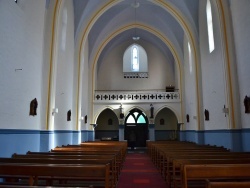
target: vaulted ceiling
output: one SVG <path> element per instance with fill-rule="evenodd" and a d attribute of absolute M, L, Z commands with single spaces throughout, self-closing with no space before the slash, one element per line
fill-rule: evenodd
<path fill-rule="evenodd" d="M 101 58 L 105 56 L 105 54 L 121 43 L 130 41 L 134 42 L 132 38 L 136 36 L 140 37 L 140 40 L 152 44 L 164 53 L 169 59 L 173 59 L 172 53 L 170 51 L 168 46 L 157 36 L 145 27 L 149 28 L 162 34 L 167 38 L 179 52 L 183 53 L 183 41 L 185 33 L 183 29 L 183 23 L 180 24 L 180 20 L 176 19 L 174 14 L 176 13 L 182 17 L 186 22 L 185 24 L 189 25 L 197 38 L 198 34 L 198 16 L 199 0 L 117 0 L 113 1 L 107 0 L 74 0 L 75 28 L 75 35 L 77 39 L 82 29 L 86 28 L 88 23 L 90 23 L 91 19 L 102 10 L 100 15 L 91 28 L 88 36 L 89 48 L 89 55 L 91 55 L 98 44 L 111 35 L 112 38 L 105 47 L 101 54 Z M 133 26 L 115 35 L 110 34 L 115 33 L 120 29 L 130 25 L 134 25 Z M 113 2 L 112 6 L 105 8 L 104 7 L 111 2 Z M 172 11 L 172 12 L 168 10 L 169 6 Z"/>

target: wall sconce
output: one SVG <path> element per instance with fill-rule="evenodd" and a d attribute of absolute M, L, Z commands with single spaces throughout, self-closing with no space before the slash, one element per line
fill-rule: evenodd
<path fill-rule="evenodd" d="M 57 112 L 58 114 L 58 108 L 54 108 L 52 109 L 52 113 L 53 117 Z"/>
<path fill-rule="evenodd" d="M 80 119 L 80 121 L 84 121 L 85 125 L 87 122 L 87 115 L 83 116 L 85 117 L 81 116 Z"/>
<path fill-rule="evenodd" d="M 225 113 L 225 118 L 227 113 L 228 114 L 229 113 L 229 109 L 225 107 L 225 104 L 222 110 L 223 113 Z"/>
<path fill-rule="evenodd" d="M 94 130 L 97 126 L 97 124 L 89 124 L 94 127 L 93 128 Z"/>

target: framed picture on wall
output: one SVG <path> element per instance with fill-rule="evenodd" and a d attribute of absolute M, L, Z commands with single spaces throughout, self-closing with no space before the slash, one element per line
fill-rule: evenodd
<path fill-rule="evenodd" d="M 160 125 L 164 125 L 165 124 L 165 120 L 163 119 L 164 118 L 160 119 Z"/>
<path fill-rule="evenodd" d="M 108 119 L 108 125 L 112 125 L 113 124 L 113 120 L 112 119 Z"/>

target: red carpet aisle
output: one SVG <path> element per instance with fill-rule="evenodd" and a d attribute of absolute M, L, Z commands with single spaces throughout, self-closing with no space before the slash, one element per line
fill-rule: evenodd
<path fill-rule="evenodd" d="M 126 159 L 124 163 L 124 166 L 121 173 L 117 188 L 167 188 L 167 186 L 165 182 L 162 178 L 160 174 L 147 155 L 148 154 L 142 153 L 128 153 Z"/>

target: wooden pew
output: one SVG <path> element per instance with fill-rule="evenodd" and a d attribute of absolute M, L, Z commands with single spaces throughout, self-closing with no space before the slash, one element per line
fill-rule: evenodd
<path fill-rule="evenodd" d="M 172 159 L 176 157 L 177 156 L 186 156 L 197 155 L 195 156 L 203 155 L 207 156 L 212 155 L 228 155 L 229 152 L 221 150 L 217 150 L 197 149 L 185 149 L 181 150 L 177 150 L 165 151 L 163 154 L 161 160 L 160 158 L 156 165 L 163 175 L 164 175 L 165 170 L 163 169 L 168 168 L 169 165 L 171 165 Z"/>
<path fill-rule="evenodd" d="M 240 181 L 230 182 L 225 181 L 223 182 L 212 182 L 208 180 L 207 179 L 207 183 L 206 188 L 249 188 L 250 186 L 250 181 L 246 181 L 238 182 Z"/>
<path fill-rule="evenodd" d="M 99 141 L 96 141 L 92 142 L 84 142 L 80 144 L 81 147 L 94 146 L 94 147 L 98 146 L 105 147 L 110 147 L 108 146 L 112 147 L 117 146 L 115 147 L 120 147 L 124 152 L 126 155 L 127 147 L 127 141 L 111 142 L 100 141 L 98 142 Z"/>
<path fill-rule="evenodd" d="M 214 180 L 249 180 L 250 178 L 250 164 L 207 164 L 199 165 L 193 164 L 183 165 L 183 178 L 182 176 L 183 182 L 182 187 L 185 188 L 189 188 L 188 184 L 190 180 L 194 181 L 201 180 L 205 182 L 207 180 L 205 179 Z"/>
<path fill-rule="evenodd" d="M 194 149 L 185 149 L 181 150 L 176 150 L 168 151 L 164 152 L 164 156 L 159 163 L 160 163 L 158 168 L 165 179 L 168 180 L 166 176 L 167 176 L 170 171 L 172 167 L 172 160 L 176 157 L 180 157 L 184 158 L 187 156 L 202 156 L 219 155 L 224 155 L 224 156 L 228 155 L 229 152 L 226 152 L 218 150 Z"/>
<path fill-rule="evenodd" d="M 106 152 L 102 151 L 86 151 L 72 152 L 74 151 L 66 152 L 32 152 L 28 151 L 26 155 L 17 154 L 13 154 L 12 157 L 15 158 L 45 158 L 49 157 L 56 158 L 54 157 L 61 158 L 76 158 L 74 159 L 83 158 L 91 158 L 89 157 L 96 158 L 113 158 L 115 162 L 116 165 L 115 165 L 118 176 L 119 175 L 121 171 L 123 162 L 121 156 L 114 152 L 110 151 Z"/>
<path fill-rule="evenodd" d="M 113 160 L 109 158 L 101 158 L 91 158 L 81 159 L 77 159 L 63 158 L 65 159 L 59 158 L 60 159 L 54 158 L 0 158 L 0 163 L 20 163 L 39 164 L 65 164 L 70 165 L 68 164 L 75 165 L 83 165 L 92 164 L 90 165 L 97 164 L 105 164 L 109 163 L 110 165 L 110 173 L 111 177 L 110 178 L 112 181 L 112 187 L 114 187 L 116 186 L 118 181 L 118 177 L 117 170 L 115 164 Z"/>
<path fill-rule="evenodd" d="M 110 177 L 110 164 L 100 165 L 84 165 L 50 164 L 38 164 L 16 163 L 0 163 L 0 177 L 9 176 L 11 175 L 16 177 L 21 175 L 21 177 L 25 176 L 29 177 L 29 185 L 34 186 L 32 185 L 37 185 L 38 181 L 40 177 L 45 178 L 61 179 L 62 178 L 65 180 L 80 180 L 84 181 L 89 180 L 97 182 L 102 182 L 105 188 L 111 188 Z"/>
<path fill-rule="evenodd" d="M 147 142 L 148 147 L 150 147 L 149 149 L 150 157 L 151 157 L 153 162 L 155 163 L 160 154 L 162 149 L 166 150 L 164 151 L 175 149 L 189 149 L 193 148 L 195 149 L 200 148 L 217 149 L 226 151 L 230 151 L 229 150 L 223 147 L 220 147 L 208 145 L 198 145 L 194 143 L 190 142 L 172 141 L 157 141 L 155 142 Z"/>
<path fill-rule="evenodd" d="M 93 145 L 89 145 L 71 146 L 67 146 L 57 147 L 51 150 L 51 152 L 84 152 L 82 151 L 93 152 L 110 152 L 114 153 L 114 152 L 118 155 L 122 162 L 124 162 L 127 150 L 119 146 L 115 145 L 96 145 L 96 146 L 92 144 Z"/>
<path fill-rule="evenodd" d="M 156 147 L 167 145 L 196 145 L 196 144 L 192 142 L 178 141 L 174 140 L 170 140 L 168 141 L 148 141 L 146 142 L 148 154 L 151 158 L 153 157 Z"/>
<path fill-rule="evenodd" d="M 115 152 L 117 156 L 116 155 L 117 166 L 116 164 L 118 174 L 119 176 L 124 160 L 125 162 L 125 158 L 127 151 L 127 142 L 122 142 L 112 141 L 106 142 L 102 141 L 96 142 L 97 141 L 93 142 L 84 142 L 79 145 L 70 145 L 59 147 L 54 148 L 51 152 L 52 153 L 60 152 L 70 154 L 71 152 L 78 153 L 84 153 L 84 155 L 87 151 L 88 153 L 93 152 L 96 154 L 100 154 L 103 155 L 104 153 Z"/>
<path fill-rule="evenodd" d="M 155 158 L 155 163 L 158 168 L 160 168 L 162 163 L 163 165 L 164 163 L 167 158 L 169 154 L 176 153 L 195 153 L 216 153 L 214 152 L 223 153 L 228 153 L 229 151 L 223 148 L 205 147 L 200 147 L 202 146 L 196 147 L 194 146 L 190 147 L 186 147 L 180 146 L 182 147 L 168 148 L 170 147 L 158 148 L 157 154 Z"/>
<path fill-rule="evenodd" d="M 166 158 L 166 154 L 170 152 L 183 152 L 185 151 L 190 153 L 196 151 L 207 152 L 211 151 L 216 152 L 228 152 L 230 151 L 224 148 L 218 147 L 204 146 L 204 147 L 200 145 L 190 145 L 182 144 L 184 145 L 178 144 L 170 144 L 172 145 L 167 145 L 161 146 L 163 145 L 157 146 L 155 147 L 155 151 L 153 155 L 152 156 L 152 160 L 156 167 L 160 168 L 160 165 L 165 162 L 164 161 Z"/>
<path fill-rule="evenodd" d="M 51 152 L 62 152 L 66 151 L 64 152 L 77 151 L 75 152 L 80 151 L 94 151 L 101 152 L 99 151 L 110 152 L 114 152 L 122 156 L 125 156 L 123 155 L 127 152 L 124 152 L 124 149 L 119 146 L 100 146 L 96 145 L 98 146 L 90 145 L 83 145 L 76 147 L 77 146 L 69 147 L 71 146 L 57 147 L 53 149 L 51 149 Z"/>
<path fill-rule="evenodd" d="M 116 185 L 118 181 L 120 172 L 121 170 L 120 163 L 116 160 L 115 155 L 84 155 L 86 154 L 78 155 L 62 155 L 64 154 L 58 155 L 60 154 L 55 155 L 51 154 L 50 156 L 50 152 L 44 153 L 46 152 L 42 152 L 40 155 L 38 151 L 37 153 L 33 155 L 33 154 L 28 155 L 22 154 L 14 154 L 13 153 L 12 158 L 17 159 L 28 159 L 37 160 L 35 159 L 42 160 L 40 159 L 49 160 L 72 160 L 81 162 L 79 161 L 83 160 L 97 160 L 101 161 L 106 160 L 110 160 L 111 162 L 110 161 L 111 166 L 109 167 L 113 170 L 112 171 L 114 182 L 115 186 Z M 55 163 L 57 162 L 52 162 Z M 58 163 L 60 163 L 59 161 Z"/>
<path fill-rule="evenodd" d="M 242 158 L 244 158 L 246 163 L 249 163 L 250 153 L 243 153 L 231 152 L 225 148 L 221 147 L 212 146 L 206 145 L 207 146 L 193 144 L 193 143 L 185 143 L 175 141 L 175 142 L 169 141 L 171 142 L 164 142 L 146 143 L 151 147 L 150 151 L 152 160 L 166 179 L 167 183 L 171 188 L 173 181 L 173 171 L 176 170 L 173 166 L 173 160 L 178 157 L 184 160 L 187 158 L 191 160 L 193 158 L 197 159 L 201 158 L 204 159 L 204 164 L 212 162 L 205 162 L 211 158 L 216 161 L 217 158 L 221 160 L 225 159 L 226 160 L 230 158 L 235 161 L 232 163 L 244 163 L 244 161 L 240 161 L 234 158 L 240 157 L 242 154 Z M 229 161 L 224 161 L 220 163 L 230 163 Z M 218 163 L 217 161 L 213 163 Z M 178 182 L 180 179 L 178 177 Z M 201 161 L 198 163 L 202 163 Z"/>
<path fill-rule="evenodd" d="M 118 152 L 113 151 L 109 150 L 111 151 L 94 150 L 90 151 L 92 150 L 78 151 L 59 151 L 57 150 L 56 152 L 52 151 L 48 152 L 33 152 L 29 151 L 25 154 L 30 155 L 114 155 L 118 161 L 123 161 L 121 157 L 122 156 L 117 153 Z"/>
<path fill-rule="evenodd" d="M 179 153 L 179 152 L 172 155 L 169 155 L 166 161 L 165 172 L 165 177 L 168 184 L 170 185 L 172 184 L 174 180 L 175 171 L 178 171 L 180 174 L 181 165 L 185 164 L 186 163 L 190 163 L 193 161 L 197 163 L 199 162 L 196 161 L 200 161 L 199 163 L 203 163 L 201 161 L 204 161 L 204 164 L 208 163 L 210 163 L 205 161 L 214 160 L 222 161 L 222 163 L 229 163 L 227 161 L 230 160 L 235 160 L 235 163 L 241 163 L 245 160 L 249 164 L 248 159 L 250 159 L 250 154 L 237 152 L 236 153 L 232 152 L 226 153 L 211 152 L 207 153 Z M 227 160 L 224 162 L 225 161 L 223 161 L 221 160 Z M 180 179 L 178 178 L 180 177 L 176 178 L 175 179 Z"/>
<path fill-rule="evenodd" d="M 219 157 L 202 159 L 174 159 L 173 164 L 173 170 L 172 179 L 174 187 L 180 187 L 181 183 L 182 185 L 182 181 L 181 177 L 183 177 L 181 169 L 183 169 L 183 166 L 189 164 L 228 164 L 250 164 L 250 158 L 241 158 L 240 156 L 232 158 L 226 158 L 227 157 L 223 156 L 224 157 L 219 159 Z"/>
<path fill-rule="evenodd" d="M 127 142 L 89 142 L 85 142 L 78 145 L 70 146 L 70 145 L 59 147 L 54 148 L 49 152 L 32 152 L 30 151 L 25 155 L 14 154 L 11 159 L 1 158 L 0 161 L 0 165 L 10 164 L 15 165 L 27 165 L 38 166 L 42 164 L 46 166 L 49 165 L 55 166 L 64 163 L 68 166 L 70 165 L 74 166 L 99 165 L 105 165 L 108 163 L 110 168 L 109 171 L 111 174 L 109 180 L 113 179 L 113 182 L 110 182 L 110 187 L 115 187 L 117 183 L 119 174 L 121 170 L 122 163 L 124 162 L 127 148 Z M 44 178 L 44 174 L 38 177 L 42 177 Z M 73 179 L 68 177 L 67 177 L 67 179 Z M 51 179 L 46 176 L 47 179 Z M 56 178 L 59 179 L 59 176 Z M 72 178 L 75 179 L 76 177 Z"/>
<path fill-rule="evenodd" d="M 58 147 L 48 152 L 33 152 L 29 151 L 28 150 L 27 155 L 42 155 L 40 154 L 49 155 L 115 155 L 117 166 L 117 171 L 120 173 L 125 157 L 122 152 L 121 149 L 116 149 L 112 148 L 107 149 L 101 148 L 85 148 L 79 147 L 81 148 L 75 147 L 72 148 L 70 147 L 61 148 L 63 147 Z"/>
<path fill-rule="evenodd" d="M 64 148 L 58 147 L 48 152 L 56 155 L 58 154 L 60 155 L 62 153 L 66 155 L 74 154 L 93 154 L 97 155 L 98 154 L 103 155 L 108 154 L 112 154 L 116 155 L 117 161 L 119 161 L 122 165 L 125 159 L 124 155 L 120 149 L 112 149 L 106 150 L 108 149 L 91 148 L 72 148 L 68 147 Z M 41 152 L 27 152 L 27 154 L 41 154 Z"/>

